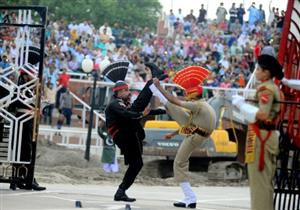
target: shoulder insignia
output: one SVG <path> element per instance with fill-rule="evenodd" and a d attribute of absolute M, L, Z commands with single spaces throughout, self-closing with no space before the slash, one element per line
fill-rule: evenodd
<path fill-rule="evenodd" d="M 126 107 L 126 105 L 122 102 L 118 102 L 120 106 L 124 107 L 125 109 Z"/>
<path fill-rule="evenodd" d="M 260 100 L 263 104 L 267 104 L 268 103 L 270 98 L 270 94 L 266 93 L 260 95 Z"/>

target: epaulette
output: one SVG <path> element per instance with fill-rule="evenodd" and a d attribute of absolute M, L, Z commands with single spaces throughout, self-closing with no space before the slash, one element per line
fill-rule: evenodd
<path fill-rule="evenodd" d="M 258 88 L 257 92 L 262 92 L 260 91 L 268 90 L 268 88 L 266 86 L 262 86 Z"/>
<path fill-rule="evenodd" d="M 119 105 L 125 108 L 126 108 L 126 104 L 125 106 L 124 102 L 120 102 L 119 100 L 119 103 L 118 101 Z"/>
<path fill-rule="evenodd" d="M 257 91 L 257 93 L 263 91 L 267 90 L 273 93 L 275 92 L 270 88 L 268 88 L 268 87 L 264 85 L 264 86 L 259 87 Z"/>

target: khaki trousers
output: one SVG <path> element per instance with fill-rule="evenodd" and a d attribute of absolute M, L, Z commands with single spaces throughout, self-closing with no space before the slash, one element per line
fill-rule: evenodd
<path fill-rule="evenodd" d="M 273 203 L 273 178 L 275 174 L 276 166 L 276 157 L 278 153 L 278 136 L 277 132 L 273 131 L 270 137 L 265 144 L 265 148 L 264 159 L 265 162 L 264 169 L 261 171 L 258 170 L 260 150 L 260 144 L 261 146 L 260 140 L 256 137 L 255 154 L 255 160 L 253 163 L 249 163 L 248 166 L 249 179 L 251 200 L 251 210 L 274 210 Z M 267 134 L 267 130 L 260 130 L 263 139 Z"/>
<path fill-rule="evenodd" d="M 189 159 L 192 153 L 207 137 L 203 137 L 197 134 L 193 134 L 186 137 L 185 137 L 178 150 L 175 158 L 173 167 L 175 179 L 178 182 L 188 182 L 188 177 Z M 188 125 L 189 121 L 189 113 L 185 111 L 180 107 L 172 104 L 168 102 L 166 105 L 167 111 L 172 118 L 179 123 L 180 126 Z"/>

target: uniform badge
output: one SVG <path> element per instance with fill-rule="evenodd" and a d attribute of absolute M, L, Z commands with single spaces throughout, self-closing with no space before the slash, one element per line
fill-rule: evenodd
<path fill-rule="evenodd" d="M 260 100 L 263 104 L 267 104 L 269 102 L 270 94 L 261 94 L 260 99 Z"/>
<path fill-rule="evenodd" d="M 123 102 L 119 102 L 119 105 L 126 108 L 126 106 Z"/>

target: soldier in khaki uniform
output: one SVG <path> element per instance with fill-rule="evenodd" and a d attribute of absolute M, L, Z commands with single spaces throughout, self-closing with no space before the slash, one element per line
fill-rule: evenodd
<path fill-rule="evenodd" d="M 258 59 L 258 64 L 255 75 L 257 80 L 261 82 L 257 87 L 256 98 L 258 108 L 255 106 L 245 103 L 244 99 L 238 96 L 233 98 L 233 104 L 238 107 L 245 117 L 250 123 L 248 128 L 248 132 L 246 145 L 246 161 L 248 164 L 249 182 L 250 186 L 251 204 L 251 210 L 273 210 L 273 178 L 275 174 L 276 166 L 276 157 L 279 151 L 278 132 L 276 132 L 276 121 L 278 118 L 280 111 L 280 104 L 275 102 L 281 100 L 280 92 L 279 89 L 272 79 L 275 77 L 280 80 L 283 78 L 282 67 L 274 57 L 269 55 L 261 55 Z"/>
<path fill-rule="evenodd" d="M 214 110 L 205 100 L 201 100 L 202 88 L 198 85 L 187 90 L 186 93 L 189 101 L 183 101 L 166 92 L 160 85 L 158 80 L 154 80 L 155 87 L 150 87 L 154 95 L 159 97 L 161 101 L 165 106 L 169 115 L 178 122 L 181 127 L 178 134 L 186 135 L 178 150 L 174 162 L 174 171 L 175 179 L 179 182 L 185 197 L 182 201 L 174 203 L 174 207 L 191 208 L 196 208 L 197 199 L 195 194 L 192 190 L 189 181 L 188 174 L 189 159 L 193 151 L 206 139 L 207 139 L 216 127 L 216 115 Z M 188 77 L 190 76 L 186 75 L 184 76 Z"/>

